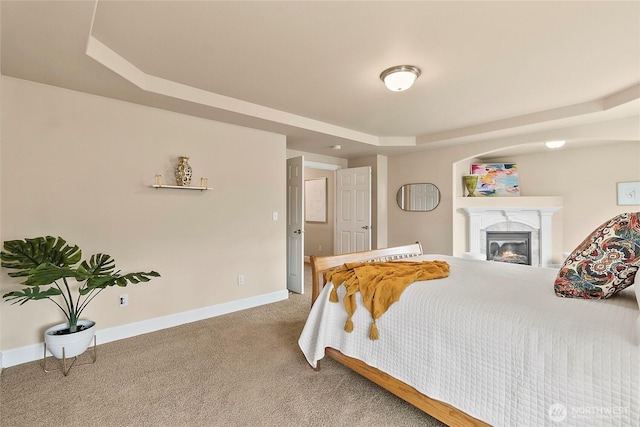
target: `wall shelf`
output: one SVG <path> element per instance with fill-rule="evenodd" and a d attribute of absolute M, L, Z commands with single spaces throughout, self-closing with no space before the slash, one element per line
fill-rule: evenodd
<path fill-rule="evenodd" d="M 155 185 L 150 186 L 157 189 L 172 189 L 193 190 L 198 190 L 203 191 L 207 190 L 211 190 L 213 189 L 209 187 L 189 186 L 185 186 L 163 185 L 159 185 L 153 184 Z"/>

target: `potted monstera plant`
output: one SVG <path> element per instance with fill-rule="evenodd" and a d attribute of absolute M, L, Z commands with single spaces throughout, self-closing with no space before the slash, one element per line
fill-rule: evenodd
<path fill-rule="evenodd" d="M 8 275 L 12 277 L 24 277 L 21 289 L 4 294 L 2 298 L 12 303 L 21 305 L 33 300 L 49 300 L 58 306 L 68 321 L 45 330 L 45 345 L 53 356 L 59 359 L 74 357 L 84 352 L 89 346 L 95 334 L 95 322 L 79 319 L 88 305 L 101 291 L 108 287 L 115 286 L 125 287 L 130 283 L 148 282 L 151 278 L 160 276 L 156 271 L 121 274 L 115 267 L 115 260 L 109 255 L 101 253 L 93 255 L 87 260 L 82 260 L 82 250 L 76 245 L 70 245 L 61 237 L 46 236 L 26 239 L 5 241 L 0 256 L 2 267 L 11 270 Z"/>

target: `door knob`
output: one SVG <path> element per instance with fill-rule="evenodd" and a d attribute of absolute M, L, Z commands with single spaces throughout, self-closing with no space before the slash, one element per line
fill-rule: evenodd
<path fill-rule="evenodd" d="M 364 225 L 366 226 L 362 226 L 361 228 L 367 230 L 370 228 L 368 225 Z"/>
<path fill-rule="evenodd" d="M 299 230 L 296 230 L 292 233 L 298 234 L 302 234 L 302 233 L 301 229 L 297 229 Z"/>

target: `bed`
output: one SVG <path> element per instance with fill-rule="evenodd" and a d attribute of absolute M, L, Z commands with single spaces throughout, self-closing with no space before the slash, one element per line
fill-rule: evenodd
<path fill-rule="evenodd" d="M 313 281 L 311 310 L 298 344 L 311 367 L 319 369 L 319 361 L 327 355 L 450 426 L 640 426 L 640 350 L 636 328 L 640 313 L 633 285 L 607 300 L 559 299 L 552 290 L 558 269 L 465 259 L 442 255 L 423 255 L 420 243 L 412 245 L 325 257 L 311 257 Z M 360 295 L 356 294 L 358 306 L 353 316 L 353 332 L 344 332 L 347 314 L 343 305 L 344 287 L 337 288 L 339 303 L 329 302 L 332 283 L 324 284 L 324 274 L 349 262 L 409 261 L 444 260 L 450 265 L 449 277 L 416 282 L 406 288 L 399 299 L 378 320 L 379 340 L 370 340 L 368 333 L 372 315 L 363 307 Z"/>

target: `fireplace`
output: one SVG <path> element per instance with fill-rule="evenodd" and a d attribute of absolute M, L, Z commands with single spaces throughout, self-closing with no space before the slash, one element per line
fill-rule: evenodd
<path fill-rule="evenodd" d="M 532 264 L 531 249 L 531 232 L 509 231 L 486 231 L 486 254 L 487 260 L 491 261 L 530 265 Z"/>
<path fill-rule="evenodd" d="M 552 215 L 562 208 L 562 199 L 554 196 L 544 197 L 521 197 L 507 197 L 459 198 L 460 207 L 466 212 L 468 218 L 467 235 L 467 251 L 461 255 L 470 258 L 488 260 L 491 249 L 486 236 L 495 232 L 506 233 L 510 235 L 494 238 L 499 245 L 507 243 L 514 244 L 528 242 L 527 253 L 523 251 L 524 244 L 518 245 L 519 255 L 527 258 L 526 265 L 537 266 L 552 266 Z M 526 233 L 519 236 L 511 236 L 512 233 Z M 515 238 L 515 242 L 506 241 Z"/>

